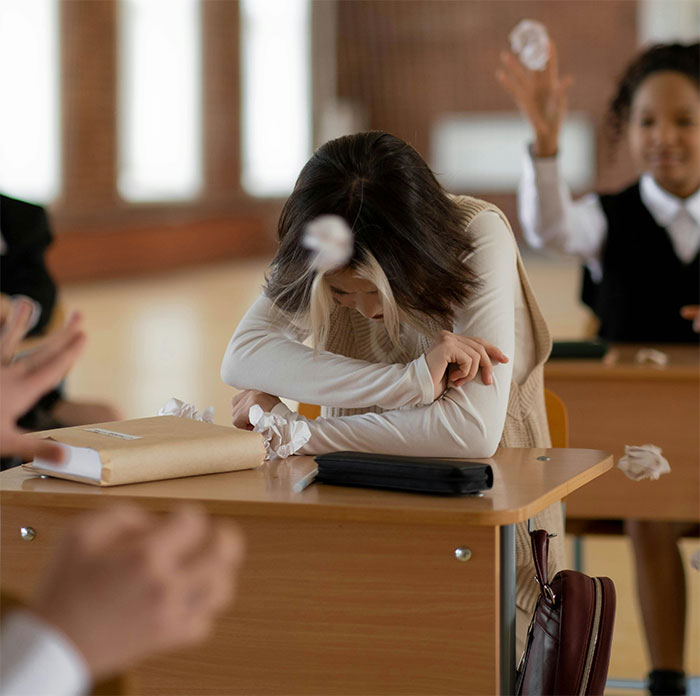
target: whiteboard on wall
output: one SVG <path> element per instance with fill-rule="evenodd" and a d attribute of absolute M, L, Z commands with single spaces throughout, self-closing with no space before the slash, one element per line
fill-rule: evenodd
<path fill-rule="evenodd" d="M 527 145 L 532 140 L 531 127 L 518 112 L 445 113 L 435 122 L 431 131 L 430 160 L 433 170 L 445 188 L 455 192 L 513 192 L 517 189 Z M 565 178 L 571 188 L 581 190 L 592 186 L 595 174 L 595 130 L 591 119 L 584 114 L 573 113 L 568 116 L 560 138 L 561 167 Z"/>

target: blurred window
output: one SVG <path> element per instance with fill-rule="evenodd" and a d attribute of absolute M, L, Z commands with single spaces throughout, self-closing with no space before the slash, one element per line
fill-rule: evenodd
<path fill-rule="evenodd" d="M 0 111 L 0 190 L 10 195 L 47 204 L 60 192 L 60 138 L 58 0 L 1 0 L 0 5 L 0 80 L 4 97 Z"/>
<path fill-rule="evenodd" d="M 202 189 L 201 68 L 201 29 L 199 0 L 122 0 L 120 4 L 119 31 L 119 168 L 118 185 L 120 194 L 129 201 L 162 201 L 194 198 Z"/>
<path fill-rule="evenodd" d="M 698 31 L 700 27 L 700 4 L 695 0 L 641 0 L 637 6 L 638 44 L 645 47 L 652 43 L 693 42 L 698 40 Z"/>
<path fill-rule="evenodd" d="M 242 181 L 244 189 L 250 194 L 263 197 L 285 196 L 290 193 L 300 170 L 311 154 L 310 23 L 310 0 L 241 0 L 242 132 Z"/>

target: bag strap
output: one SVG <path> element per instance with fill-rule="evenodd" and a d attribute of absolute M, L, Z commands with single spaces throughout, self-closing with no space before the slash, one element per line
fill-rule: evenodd
<path fill-rule="evenodd" d="M 540 529 L 530 531 L 531 546 L 534 564 L 536 572 L 536 580 L 540 586 L 543 596 L 553 605 L 555 602 L 556 598 L 549 584 L 548 569 L 548 560 L 549 536 L 546 530 Z"/>

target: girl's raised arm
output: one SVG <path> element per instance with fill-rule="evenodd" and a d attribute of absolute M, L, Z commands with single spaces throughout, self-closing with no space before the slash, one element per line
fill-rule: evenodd
<path fill-rule="evenodd" d="M 530 124 L 533 132 L 533 141 L 525 158 L 523 172 L 518 192 L 519 217 L 528 244 L 535 248 L 545 248 L 551 251 L 579 256 L 584 261 L 595 261 L 599 256 L 607 225 L 597 195 L 587 196 L 574 204 L 569 190 L 559 171 L 559 150 L 561 129 L 568 109 L 568 91 L 573 82 L 572 76 L 559 77 L 557 46 L 550 40 L 550 58 L 544 70 L 531 70 L 522 65 L 516 56 L 509 52 L 502 52 L 500 69 L 496 73 L 497 80 L 510 95 Z"/>
<path fill-rule="evenodd" d="M 524 157 L 522 173 L 518 189 L 518 215 L 527 243 L 534 248 L 543 248 L 554 252 L 577 256 L 585 262 L 598 261 L 607 229 L 607 221 L 597 194 L 589 194 L 575 201 L 560 171 L 559 157 L 537 158 L 526 152 Z"/>

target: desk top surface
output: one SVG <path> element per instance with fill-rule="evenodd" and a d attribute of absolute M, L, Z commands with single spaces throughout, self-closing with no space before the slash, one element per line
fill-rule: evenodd
<path fill-rule="evenodd" d="M 276 517 L 406 523 L 501 525 L 523 521 L 611 469 L 613 465 L 612 456 L 603 451 L 578 449 L 500 449 L 491 459 L 477 460 L 490 463 L 494 471 L 494 486 L 481 497 L 448 497 L 313 484 L 300 493 L 293 493 L 292 485 L 315 467 L 313 457 L 295 457 L 251 470 L 103 488 L 59 479 L 45 479 L 18 468 L 0 474 L 0 499 L 4 505 L 43 506 L 61 508 L 93 508 L 109 501 L 130 500 L 156 510 L 168 509 L 173 503 L 198 502 L 213 514 L 258 515 Z M 545 462 L 537 457 L 550 457 Z"/>
<path fill-rule="evenodd" d="M 560 378 L 579 380 L 608 380 L 612 378 L 626 380 L 698 382 L 700 378 L 700 349 L 694 345 L 662 344 L 648 345 L 626 344 L 614 344 L 602 359 L 560 359 L 550 360 L 545 366 L 545 379 Z M 648 362 L 637 362 L 637 357 L 640 350 L 649 348 L 659 351 L 667 356 L 667 365 L 659 365 Z"/>

